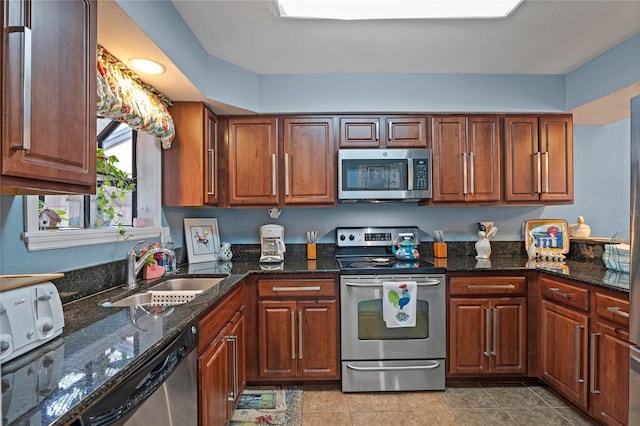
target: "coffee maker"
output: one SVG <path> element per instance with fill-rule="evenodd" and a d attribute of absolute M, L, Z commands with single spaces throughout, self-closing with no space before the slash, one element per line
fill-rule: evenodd
<path fill-rule="evenodd" d="M 274 224 L 268 224 L 260 227 L 261 256 L 260 257 L 259 262 L 273 263 L 282 262 L 284 259 L 285 248 L 284 239 L 284 230 L 283 226 Z"/>

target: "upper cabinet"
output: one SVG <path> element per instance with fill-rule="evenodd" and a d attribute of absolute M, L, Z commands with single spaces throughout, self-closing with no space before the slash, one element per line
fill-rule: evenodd
<path fill-rule="evenodd" d="M 2 193 L 94 193 L 96 182 L 96 26 L 97 8 L 95 0 L 41 1 L 9 0 L 2 3 L 1 16 L 3 24 L 2 41 L 0 49 L 2 69 L 1 91 L 2 187 Z"/>
<path fill-rule="evenodd" d="M 162 151 L 162 201 L 164 206 L 193 206 L 218 205 L 218 124 L 217 117 L 201 102 L 175 102 L 170 110 L 176 129 L 176 137 L 171 148 Z"/>
<path fill-rule="evenodd" d="M 427 121 L 425 116 L 415 115 L 406 116 L 343 116 L 339 118 L 340 124 L 340 148 L 427 148 Z"/>
<path fill-rule="evenodd" d="M 228 119 L 228 193 L 230 206 L 291 205 L 336 205 L 336 166 L 333 121 L 332 117 L 291 117 L 279 118 L 246 117 Z"/>
<path fill-rule="evenodd" d="M 574 195 L 573 174 L 573 124 L 571 115 L 560 114 L 556 115 L 547 114 L 543 115 L 507 116 L 505 122 L 505 201 L 557 203 L 572 203 Z"/>
<path fill-rule="evenodd" d="M 228 186 L 229 205 L 236 206 L 277 205 L 279 196 L 278 173 L 278 122 L 276 118 L 264 117 L 245 117 L 241 118 L 231 118 L 228 122 Z"/>
<path fill-rule="evenodd" d="M 495 202 L 501 199 L 501 181 L 499 116 L 495 115 L 480 115 L 478 116 L 433 116 L 432 122 L 433 178 L 433 191 L 432 202 Z"/>

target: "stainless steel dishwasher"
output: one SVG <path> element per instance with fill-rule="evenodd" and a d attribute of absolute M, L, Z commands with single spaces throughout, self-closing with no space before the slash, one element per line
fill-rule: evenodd
<path fill-rule="evenodd" d="M 197 351 L 198 329 L 196 324 L 190 324 L 182 333 L 155 356 L 115 388 L 94 404 L 74 422 L 74 425 L 90 426 L 117 425 L 135 426 L 140 425 L 167 426 L 198 425 L 197 370 Z"/>

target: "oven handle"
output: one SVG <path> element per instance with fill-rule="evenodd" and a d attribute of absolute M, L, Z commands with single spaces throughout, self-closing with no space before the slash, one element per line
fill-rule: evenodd
<path fill-rule="evenodd" d="M 382 282 L 366 283 L 359 283 L 346 281 L 345 284 L 352 287 L 382 287 Z M 438 279 L 427 279 L 426 281 L 416 282 L 418 286 L 432 286 L 439 285 L 442 281 Z M 405 282 L 403 281 L 397 281 L 400 282 Z M 390 280 L 392 282 L 394 281 Z"/>
<path fill-rule="evenodd" d="M 358 371 L 380 371 L 403 370 L 417 370 L 434 369 L 440 367 L 440 362 L 434 360 L 430 365 L 420 366 L 411 366 L 389 367 L 391 366 L 385 367 L 380 366 L 370 367 L 362 367 L 354 366 L 350 364 L 346 364 L 347 368 Z"/>

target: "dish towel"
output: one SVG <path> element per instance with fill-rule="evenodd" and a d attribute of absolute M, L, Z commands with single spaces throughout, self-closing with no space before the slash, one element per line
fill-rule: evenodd
<path fill-rule="evenodd" d="M 387 328 L 412 327 L 416 327 L 416 314 L 417 284 L 414 280 L 404 282 L 383 282 L 383 298 L 382 302 L 383 308 L 383 320 L 385 321 Z"/>

